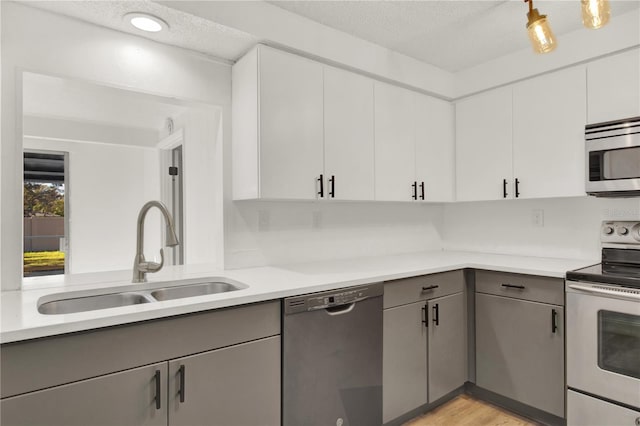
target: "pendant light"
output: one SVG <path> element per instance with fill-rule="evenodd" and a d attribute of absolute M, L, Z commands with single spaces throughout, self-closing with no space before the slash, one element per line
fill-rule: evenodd
<path fill-rule="evenodd" d="M 597 29 L 602 27 L 608 23 L 610 18 L 610 5 L 609 0 L 581 0 L 582 18 L 583 24 L 586 28 L 593 29 Z"/>
<path fill-rule="evenodd" d="M 529 4 L 529 11 L 527 15 L 528 20 L 527 25 L 528 34 L 533 48 L 536 53 L 547 53 L 553 51 L 556 47 L 556 41 L 547 19 L 546 15 L 540 15 L 537 9 L 533 9 L 533 0 L 523 0 Z"/>

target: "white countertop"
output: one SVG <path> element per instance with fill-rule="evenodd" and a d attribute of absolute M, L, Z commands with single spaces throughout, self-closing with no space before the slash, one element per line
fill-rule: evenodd
<path fill-rule="evenodd" d="M 563 278 L 567 271 L 598 263 L 599 259 L 564 259 L 448 251 L 428 251 L 400 255 L 232 270 L 218 270 L 206 265 L 168 267 L 156 274 L 148 274 L 149 283 L 143 284 L 131 284 L 129 271 L 73 276 L 56 276 L 33 280 L 28 289 L 0 293 L 1 322 L 0 327 L 0 343 L 5 343 L 165 317 L 282 298 L 296 295 L 357 285 L 466 268 L 471 268 Z M 53 299 L 64 298 L 51 296 L 66 292 L 76 296 L 100 293 L 101 289 L 112 288 L 118 291 L 165 287 L 173 281 L 201 277 L 224 278 L 241 282 L 249 287 L 241 290 L 224 293 L 62 315 L 43 315 L 37 309 L 39 298 Z"/>

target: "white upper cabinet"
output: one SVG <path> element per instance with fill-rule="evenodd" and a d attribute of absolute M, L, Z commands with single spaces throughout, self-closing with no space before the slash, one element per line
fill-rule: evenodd
<path fill-rule="evenodd" d="M 454 197 L 455 154 L 454 119 L 454 108 L 451 103 L 415 93 L 414 117 L 415 129 L 415 168 L 416 172 L 415 179 L 418 185 L 418 198 L 425 201 L 442 202 L 453 201 Z"/>
<path fill-rule="evenodd" d="M 494 90 L 456 102 L 456 193 L 458 201 L 493 200 L 513 197 L 512 140 L 512 89 L 508 87 Z"/>
<path fill-rule="evenodd" d="M 374 200 L 374 88 L 373 80 L 359 75 L 327 66 L 324 70 L 324 158 L 325 198 L 340 200 Z"/>
<path fill-rule="evenodd" d="M 440 202 L 453 200 L 454 148 L 454 126 L 453 108 L 449 103 L 398 87 L 376 81 L 375 86 L 375 199 L 385 201 L 429 201 Z"/>
<path fill-rule="evenodd" d="M 314 197 L 317 180 L 323 172 L 323 70 L 321 65 L 316 62 L 272 49 L 261 47 L 259 60 L 260 74 L 259 86 L 260 142 L 260 194 L 262 198 L 280 199 L 310 199 Z"/>
<path fill-rule="evenodd" d="M 581 66 L 552 73 L 516 84 L 513 88 L 513 164 L 514 178 L 518 181 L 516 197 L 525 198 L 535 198 L 585 195 L 584 129 L 586 120 L 586 76 L 585 67 Z"/>
<path fill-rule="evenodd" d="M 380 82 L 375 82 L 375 199 L 385 201 L 409 201 L 413 199 L 416 189 L 415 162 L 414 101 L 414 93 L 408 90 Z"/>
<path fill-rule="evenodd" d="M 640 49 L 633 50 L 611 56 L 587 64 L 588 114 L 588 120 L 589 124 L 640 116 Z"/>
<path fill-rule="evenodd" d="M 323 172 L 323 68 L 319 63 L 260 45 L 244 57 L 234 66 L 232 75 L 233 93 L 232 129 L 233 133 L 233 177 L 234 199 L 264 198 L 269 199 L 315 199 L 320 186 L 318 180 Z"/>

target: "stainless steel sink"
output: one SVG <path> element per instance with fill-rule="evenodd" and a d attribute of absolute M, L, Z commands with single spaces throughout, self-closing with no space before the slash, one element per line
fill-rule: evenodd
<path fill-rule="evenodd" d="M 57 300 L 50 300 L 51 296 L 47 297 L 48 301 L 38 304 L 38 312 L 45 315 L 67 314 L 148 303 L 230 292 L 247 288 L 245 284 L 224 282 L 220 278 L 209 277 L 209 278 L 196 279 L 153 284 L 154 288 L 133 286 L 124 289 L 120 292 L 111 292 L 104 294 L 83 296 L 77 293 L 58 294 L 61 298 Z M 157 288 L 164 283 L 165 287 Z"/>
<path fill-rule="evenodd" d="M 187 285 L 172 287 L 162 288 L 151 292 L 151 296 L 157 300 L 160 301 L 184 298 L 198 296 L 221 293 L 232 291 L 240 290 L 240 287 L 228 283 L 220 282 L 208 282 L 206 283 L 202 283 Z"/>
<path fill-rule="evenodd" d="M 38 307 L 38 311 L 43 314 L 66 314 L 104 309 L 118 307 L 134 305 L 152 302 L 145 295 L 141 294 L 125 292 L 125 293 L 106 294 L 100 295 L 65 299 L 43 303 Z"/>

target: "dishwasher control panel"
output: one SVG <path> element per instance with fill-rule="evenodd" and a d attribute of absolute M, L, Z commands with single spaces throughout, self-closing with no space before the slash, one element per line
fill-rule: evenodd
<path fill-rule="evenodd" d="M 293 297 L 285 299 L 285 304 L 284 308 L 285 314 L 291 314 L 329 308 L 353 303 L 361 301 L 371 297 L 383 296 L 383 286 L 381 282 L 374 284 L 324 292 Z"/>

